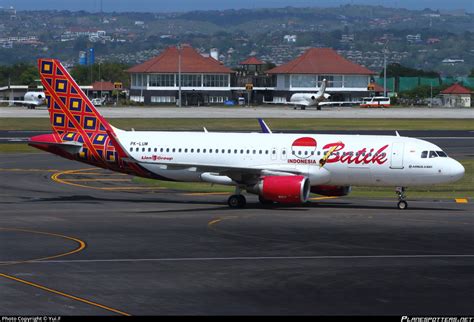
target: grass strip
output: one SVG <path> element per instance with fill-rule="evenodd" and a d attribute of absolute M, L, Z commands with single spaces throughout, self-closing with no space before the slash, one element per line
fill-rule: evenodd
<path fill-rule="evenodd" d="M 314 118 L 302 119 L 285 119 L 267 118 L 265 120 L 272 130 L 277 132 L 281 130 L 402 130 L 474 130 L 474 122 L 469 119 L 451 119 L 447 120 L 443 119 L 318 119 Z M 168 130 L 201 130 L 204 126 L 210 131 L 233 131 L 237 130 L 252 131 L 261 131 L 256 119 L 252 118 L 246 119 L 202 119 L 180 118 L 165 119 L 153 118 L 148 119 L 136 118 L 127 119 L 121 118 L 108 119 L 113 126 L 126 130 L 133 128 L 136 130 L 155 130 L 159 131 Z M 0 130 L 42 130 L 47 131 L 51 130 L 48 118 L 0 118 Z"/>

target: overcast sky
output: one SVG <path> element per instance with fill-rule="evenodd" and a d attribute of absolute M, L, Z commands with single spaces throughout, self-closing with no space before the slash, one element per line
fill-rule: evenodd
<path fill-rule="evenodd" d="M 474 12 L 474 0 L 132 0 L 102 0 L 102 6 L 104 11 L 109 12 L 115 11 L 120 12 L 129 11 L 152 12 L 165 12 L 199 10 L 215 10 L 247 8 L 278 7 L 284 7 L 288 6 L 301 7 L 315 6 L 319 7 L 338 6 L 342 4 L 359 4 L 382 5 L 388 7 L 415 9 L 422 9 L 427 8 L 449 10 L 460 9 L 464 9 L 470 12 Z M 52 9 L 77 11 L 78 10 L 84 10 L 94 12 L 99 11 L 101 0 L 0 0 L 0 6 L 6 7 L 13 6 L 18 10 L 48 10 Z"/>

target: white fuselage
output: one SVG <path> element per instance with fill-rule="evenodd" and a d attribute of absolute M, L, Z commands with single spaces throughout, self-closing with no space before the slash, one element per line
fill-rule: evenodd
<path fill-rule="evenodd" d="M 139 161 L 142 166 L 157 175 L 170 180 L 183 181 L 204 181 L 202 174 L 206 172 L 205 165 L 234 168 L 263 169 L 270 175 L 298 172 L 307 176 L 312 186 L 319 185 L 346 185 L 389 186 L 413 186 L 452 182 L 462 177 L 465 169 L 459 162 L 446 156 L 439 147 L 429 142 L 417 139 L 397 136 L 337 135 L 299 134 L 227 133 L 179 132 L 133 132 L 119 131 L 117 135 L 121 144 L 133 158 Z M 327 155 L 327 162 L 322 166 L 318 163 Z M 430 155 L 430 151 L 440 151 L 439 155 L 435 153 Z M 168 163 L 173 167 L 162 166 Z M 426 157 L 422 157 L 426 150 Z"/>

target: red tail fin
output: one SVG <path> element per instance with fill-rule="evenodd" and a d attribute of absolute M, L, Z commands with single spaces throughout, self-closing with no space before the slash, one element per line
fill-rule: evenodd
<path fill-rule="evenodd" d="M 45 90 L 51 122 L 54 132 L 61 134 L 67 132 L 101 133 L 106 134 L 106 130 L 112 130 L 110 126 L 107 122 L 100 114 L 88 98 L 70 75 L 58 60 L 52 59 L 38 59 L 38 66 L 42 84 Z"/>
<path fill-rule="evenodd" d="M 116 161 L 115 149 L 106 132 L 114 133 L 113 129 L 97 110 L 67 71 L 58 60 L 52 59 L 38 59 L 38 65 L 41 81 L 45 91 L 51 125 L 54 131 L 53 136 L 56 142 L 71 141 L 76 141 L 82 143 L 84 147 L 80 154 L 79 158 L 95 161 Z"/>

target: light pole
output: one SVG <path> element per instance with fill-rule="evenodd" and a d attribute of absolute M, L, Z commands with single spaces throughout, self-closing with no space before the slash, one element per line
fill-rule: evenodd
<path fill-rule="evenodd" d="M 429 107 L 432 107 L 433 101 L 433 89 L 432 80 L 430 80 L 430 100 Z"/>
<path fill-rule="evenodd" d="M 389 41 L 387 37 L 387 39 L 383 49 L 384 61 L 384 97 L 387 97 L 387 80 L 386 76 L 387 68 L 387 51 L 388 43 Z"/>
<path fill-rule="evenodd" d="M 177 47 L 178 51 L 178 77 L 179 95 L 179 107 L 182 107 L 182 100 L 181 83 L 181 45 L 180 43 Z"/>

